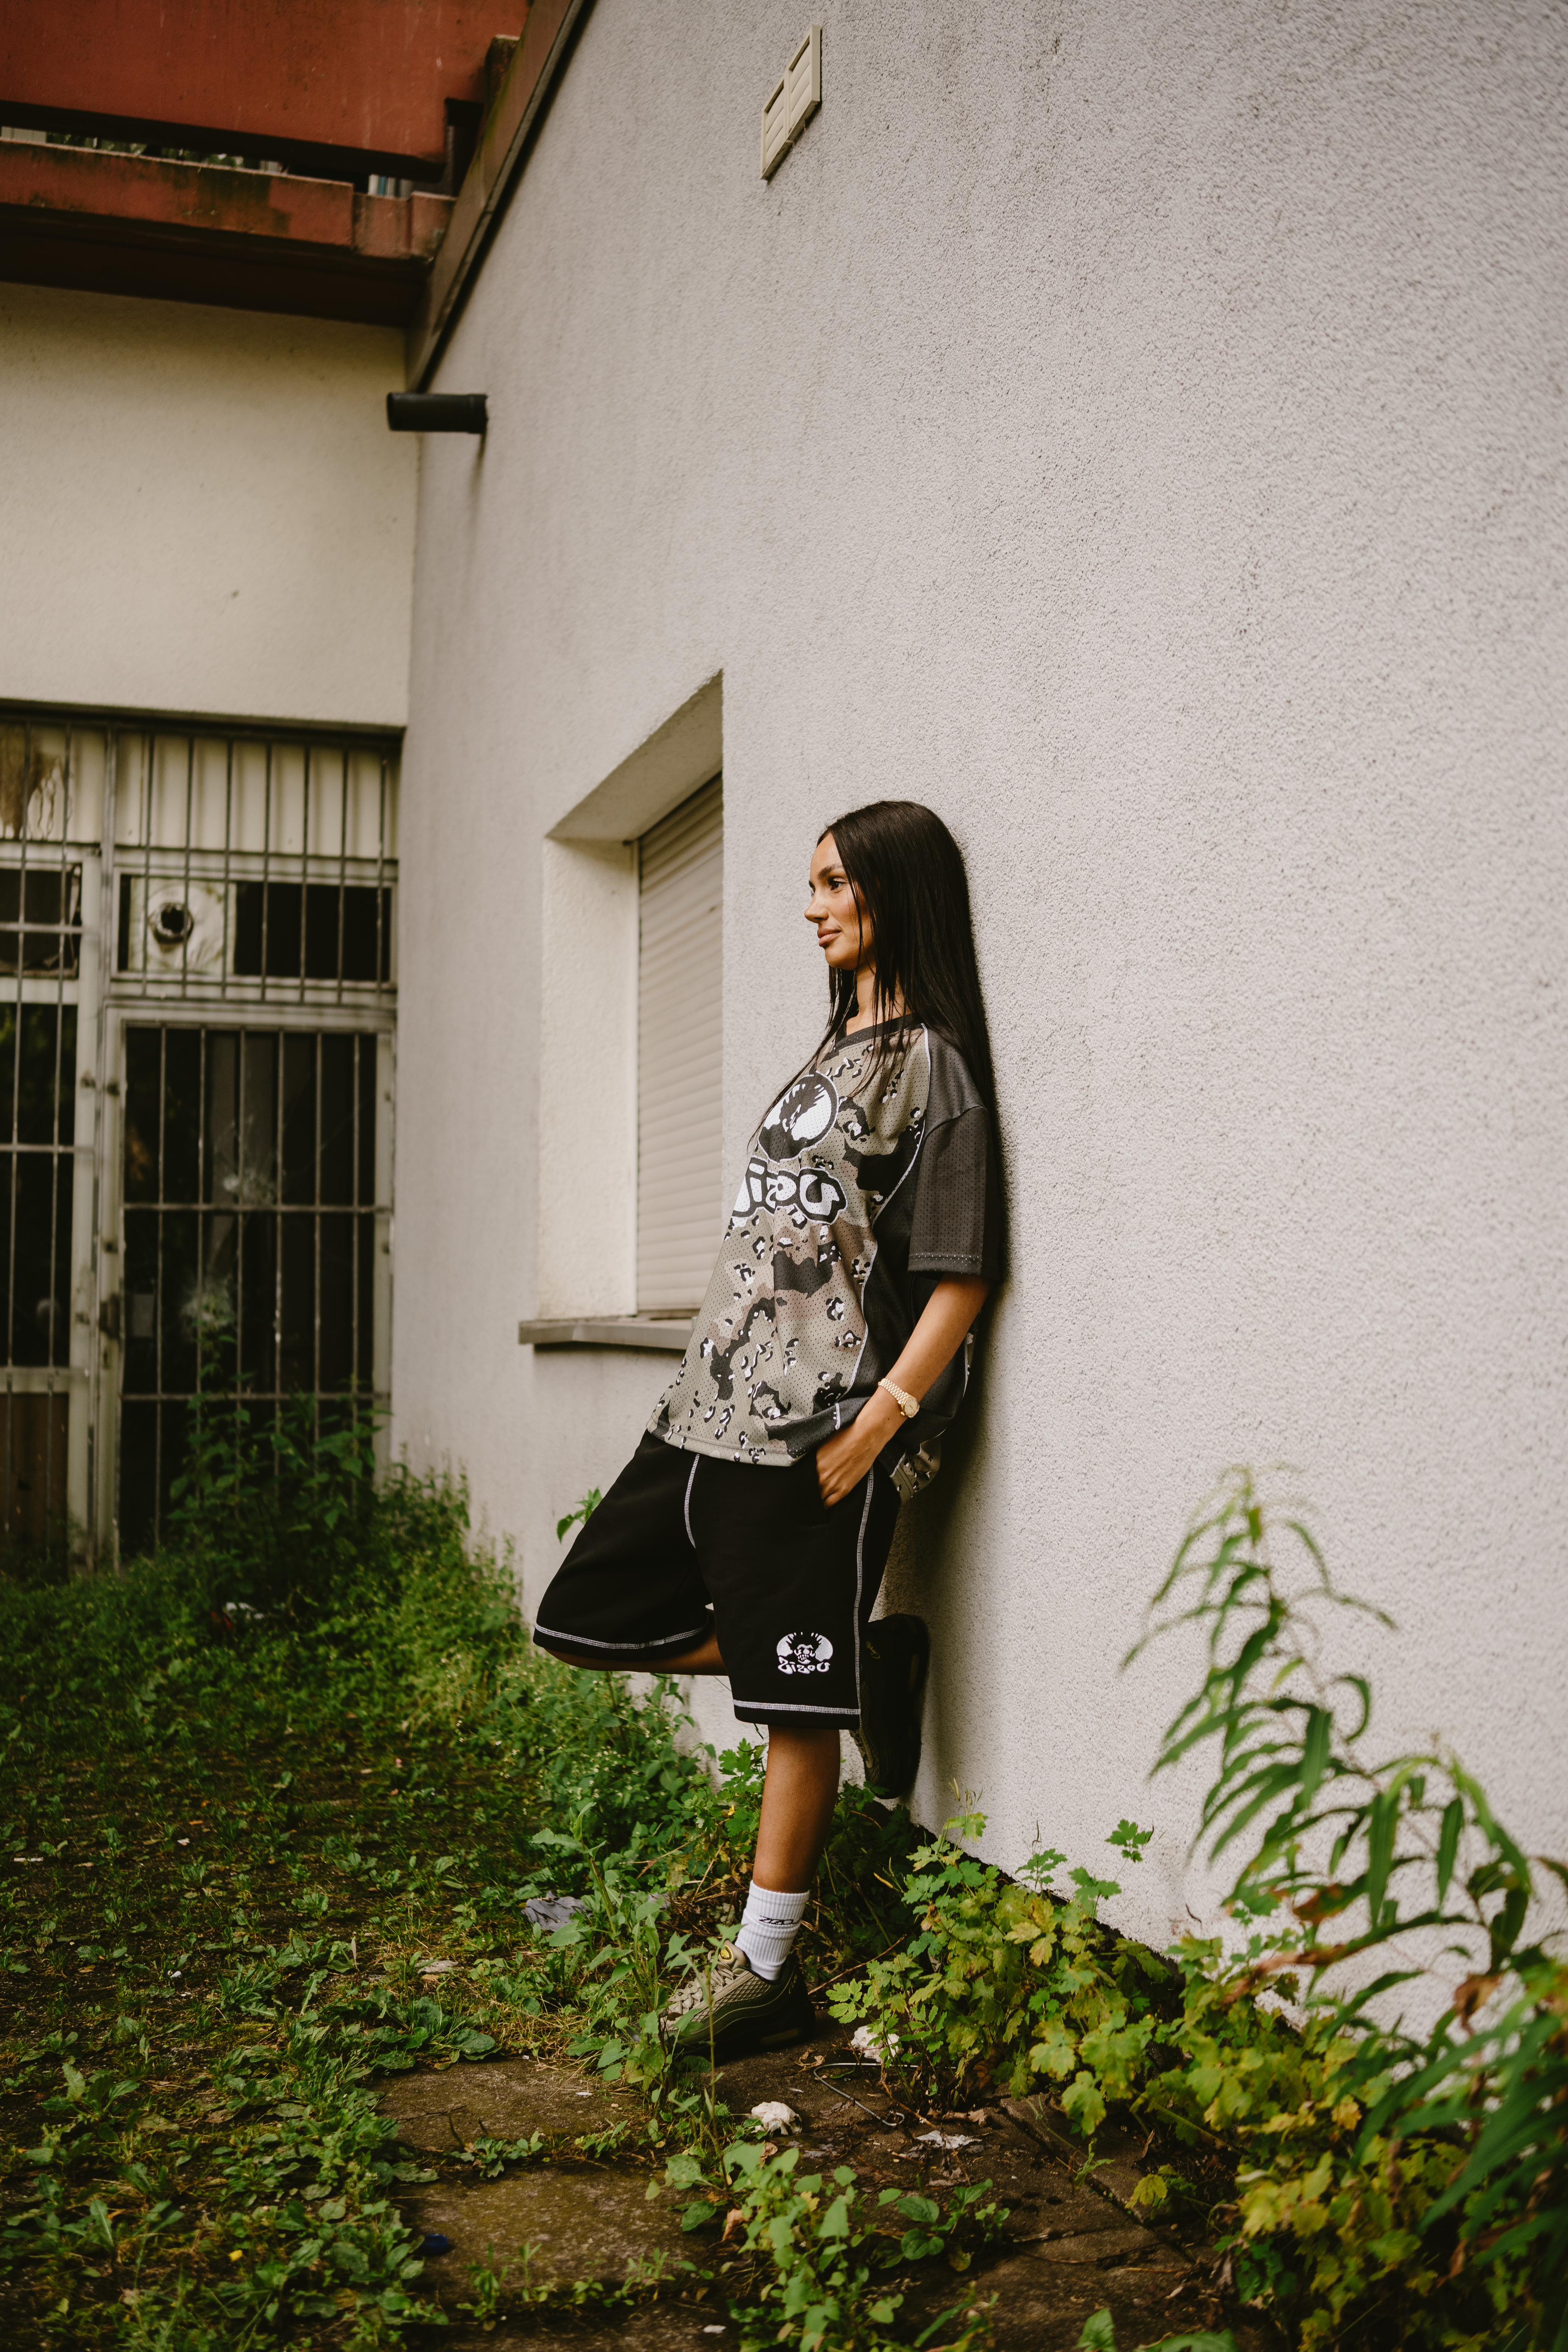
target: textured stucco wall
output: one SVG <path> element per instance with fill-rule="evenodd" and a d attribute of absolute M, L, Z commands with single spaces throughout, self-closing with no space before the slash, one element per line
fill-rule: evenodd
<path fill-rule="evenodd" d="M 7 555 L 0 583 L 0 697 L 37 701 L 386 725 L 404 720 L 418 443 L 386 431 L 383 395 L 404 383 L 401 340 L 395 331 L 30 287 L 0 287 L 0 538 Z"/>
<path fill-rule="evenodd" d="M 536 1597 L 557 1555 L 553 1518 L 624 1458 L 662 1375 L 655 1359 L 519 1351 L 514 1322 L 536 1306 L 538 1154 L 570 1164 L 579 1137 L 537 1125 L 542 836 L 716 670 L 725 677 L 727 1129 L 731 1150 L 820 1018 L 821 969 L 799 910 L 810 839 L 834 808 L 885 792 L 920 795 L 947 816 L 969 855 L 997 1053 L 1015 1241 L 977 1410 L 908 1529 L 899 1577 L 937 1633 L 924 1811 L 974 1790 L 1006 1862 L 1044 1834 L 1089 1861 L 1124 1811 L 1159 1828 L 1120 1916 L 1156 1935 L 1204 1892 L 1182 1872 L 1191 1791 L 1142 1783 L 1191 1662 L 1172 1651 L 1119 1682 L 1115 1664 L 1193 1503 L 1227 1462 L 1293 1463 L 1343 1577 L 1401 1620 L 1398 1641 L 1357 1637 L 1394 1737 L 1438 1730 L 1456 1740 L 1532 1843 L 1568 1850 L 1563 1304 L 1568 839 L 1564 413 L 1568 19 L 1544 0 L 1267 5 L 1085 0 L 992 10 L 829 8 L 822 112 L 767 188 L 756 177 L 757 110 L 798 26 L 770 8 L 599 0 L 437 381 L 491 395 L 487 444 L 431 444 L 422 475 L 405 827 L 396 1350 L 397 1431 L 416 1459 L 459 1459 Z"/>

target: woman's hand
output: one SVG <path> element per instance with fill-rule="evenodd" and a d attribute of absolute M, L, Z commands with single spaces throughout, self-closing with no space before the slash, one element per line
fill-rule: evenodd
<path fill-rule="evenodd" d="M 945 1276 L 936 1284 L 888 1379 L 923 1400 L 970 1331 L 991 1286 L 983 1279 Z M 877 1388 L 854 1421 L 819 1448 L 815 1458 L 823 1503 L 831 1507 L 854 1490 L 904 1421 L 900 1407 L 886 1389 Z"/>
<path fill-rule="evenodd" d="M 824 1505 L 831 1508 L 849 1496 L 862 1481 L 901 1423 L 904 1418 L 895 1402 L 881 1389 L 869 1399 L 852 1423 L 819 1447 L 815 1458 L 820 1488 Z"/>

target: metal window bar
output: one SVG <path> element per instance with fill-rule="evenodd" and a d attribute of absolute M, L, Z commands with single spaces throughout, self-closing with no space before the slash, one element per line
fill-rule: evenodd
<path fill-rule="evenodd" d="M 375 897 L 376 919 L 376 958 L 375 970 L 378 986 L 392 970 L 390 954 L 391 943 L 383 935 L 389 901 L 385 885 L 386 862 L 385 852 L 389 793 L 389 761 L 384 752 L 380 764 Z"/>
<path fill-rule="evenodd" d="M 65 1026 L 63 988 L 64 933 L 62 929 L 55 965 L 54 1049 L 51 1061 L 48 1176 L 48 1278 L 47 1290 L 46 1355 L 48 1375 L 44 1417 L 44 1486 L 46 1529 L 49 1528 L 56 1488 L 57 1416 L 54 1409 L 62 1328 L 68 1333 L 68 1300 L 62 1318 L 59 1296 L 59 1257 L 61 1056 Z M 69 737 L 68 733 L 62 776 L 60 817 L 61 843 L 57 908 L 63 923 L 66 894 L 65 836 L 68 829 Z M 18 925 L 18 979 L 26 960 L 26 929 Z M 26 889 L 24 881 L 19 914 L 26 919 Z"/>
<path fill-rule="evenodd" d="M 323 1134 L 323 1051 L 319 1039 L 313 1057 L 314 1160 L 312 1173 L 315 1213 L 312 1223 L 312 1391 L 314 1398 L 313 1435 L 319 1436 L 322 1380 L 321 1360 L 322 1232 L 322 1187 L 321 1148 Z M 358 1200 L 358 1164 L 351 1171 L 350 1197 Z M 280 1054 L 280 1087 L 282 1081 L 282 1057 Z"/>
<path fill-rule="evenodd" d="M 78 1224 L 77 1162 L 81 1145 L 75 1113 L 79 1030 L 78 1016 L 83 944 L 81 854 L 75 818 L 80 795 L 79 744 L 69 724 L 41 729 L 29 715 L 17 721 L 0 712 L 0 760 L 5 778 L 3 836 L 15 845 L 14 856 L 0 850 L 0 865 L 15 885 L 15 903 L 5 929 L 15 956 L 9 1055 L 10 1113 L 0 1147 L 8 1190 L 5 1220 L 5 1312 L 1 1334 L 5 1430 L 0 1459 L 5 1498 L 3 1539 L 37 1540 L 53 1549 L 66 1534 L 62 1493 L 68 1480 L 74 1284 L 69 1272 Z"/>
<path fill-rule="evenodd" d="M 351 1143 L 354 1194 L 357 1200 L 362 1188 L 363 1171 L 361 1121 L 363 1089 L 361 1079 L 361 1057 L 369 1051 L 373 1052 L 373 1041 L 358 1036 L 353 1041 L 351 1062 L 352 1113 Z M 361 1357 L 360 1349 L 362 1307 L 361 1299 L 360 1229 L 357 1222 L 351 1232 L 350 1263 L 350 1311 L 353 1338 L 352 1367 L 356 1397 L 361 1378 Z M 371 1227 L 373 1245 L 374 1224 Z"/>
<path fill-rule="evenodd" d="M 151 909 L 152 891 L 152 846 L 154 835 L 155 738 L 149 732 L 143 739 L 142 774 L 142 827 L 144 845 L 143 879 L 140 936 L 143 972 L 147 971 L 148 938 L 151 928 Z"/>
<path fill-rule="evenodd" d="M 154 1301 L 153 1317 L 155 1385 L 160 1394 L 165 1390 L 164 1360 L 166 1316 L 163 1311 L 165 1226 L 162 1213 L 154 1222 Z M 157 1195 L 161 1202 L 166 1194 L 168 1075 L 168 1035 L 166 1030 L 159 1035 L 158 1144 L 156 1148 Z M 154 1442 L 154 1494 L 161 1497 L 164 1490 L 162 1447 L 163 1429 L 162 1412 L 153 1416 Z M 200 1375 L 200 1349 L 198 1341 L 198 1381 Z"/>
<path fill-rule="evenodd" d="M 19 1203 L 17 1115 L 24 996 L 25 932 L 21 928 L 26 903 L 26 824 L 33 767 L 34 738 L 31 727 L 25 730 L 20 783 L 20 809 L 17 828 L 21 840 L 18 882 L 16 1012 L 12 1049 L 6 1309 L 5 1361 L 10 1368 L 16 1360 L 16 1231 Z M 16 1439 L 17 1410 L 15 1378 L 7 1376 L 5 1495 L 8 1525 L 19 1517 L 20 1474 Z"/>
<path fill-rule="evenodd" d="M 302 848 L 307 859 L 307 872 L 312 844 L 311 817 L 312 750 L 308 744 L 304 756 L 302 799 Z M 309 885 L 306 883 L 301 907 L 299 950 L 298 993 L 301 1003 L 306 1000 L 306 974 L 308 961 Z"/>
<path fill-rule="evenodd" d="M 340 780 L 338 906 L 338 969 L 337 1001 L 341 1003 L 347 956 L 347 875 L 350 781 L 348 756 L 346 751 L 341 755 Z M 381 966 L 378 959 L 376 969 L 379 977 Z"/>
<path fill-rule="evenodd" d="M 112 1346 L 111 1335 L 99 1336 L 102 1322 L 103 1258 L 99 1245 L 119 1239 L 104 1233 L 109 1204 L 118 1192 L 116 1175 L 105 1168 L 106 1146 L 120 1139 L 108 1120 L 105 1058 L 105 1004 L 118 954 L 119 911 L 116 849 L 120 803 L 120 734 L 110 728 L 104 738 L 97 948 L 91 967 L 96 985 L 93 1030 L 89 1048 L 94 1066 L 90 1228 L 77 1249 L 86 1248 L 89 1360 L 88 1394 L 80 1409 L 86 1424 L 82 1477 L 78 1497 L 89 1543 L 110 1520 L 107 1505 L 110 1475 L 102 1476 L 102 1505 L 97 1508 L 100 1475 L 108 1467 L 108 1449 L 103 1441 L 99 1404 L 106 1340 Z M 124 1311 L 123 1264 L 117 1296 Z"/>

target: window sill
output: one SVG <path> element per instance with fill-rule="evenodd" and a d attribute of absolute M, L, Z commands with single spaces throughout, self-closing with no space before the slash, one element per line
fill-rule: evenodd
<path fill-rule="evenodd" d="M 629 1316 L 519 1321 L 518 1344 L 540 1349 L 581 1348 L 610 1348 L 683 1354 L 692 1335 L 693 1318 L 632 1315 Z"/>

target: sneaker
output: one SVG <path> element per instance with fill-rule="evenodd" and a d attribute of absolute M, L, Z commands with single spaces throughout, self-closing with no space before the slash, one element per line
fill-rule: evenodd
<path fill-rule="evenodd" d="M 861 1667 L 861 1719 L 856 1739 L 862 1758 L 866 1787 L 876 1796 L 903 1796 L 913 1784 L 920 1762 L 922 1706 L 930 1654 L 930 1634 L 923 1620 L 912 1614 L 893 1614 L 872 1622 L 862 1640 Z"/>
<path fill-rule="evenodd" d="M 711 2049 L 716 2059 L 727 2060 L 751 2051 L 782 2046 L 807 2037 L 814 2028 L 815 2015 L 797 1955 L 791 1954 L 778 1978 L 770 1981 L 757 1975 L 745 1953 L 733 1949 L 709 1969 L 697 1969 L 671 2000 L 660 2021 L 660 2038 L 673 2053 L 706 2057 Z"/>

